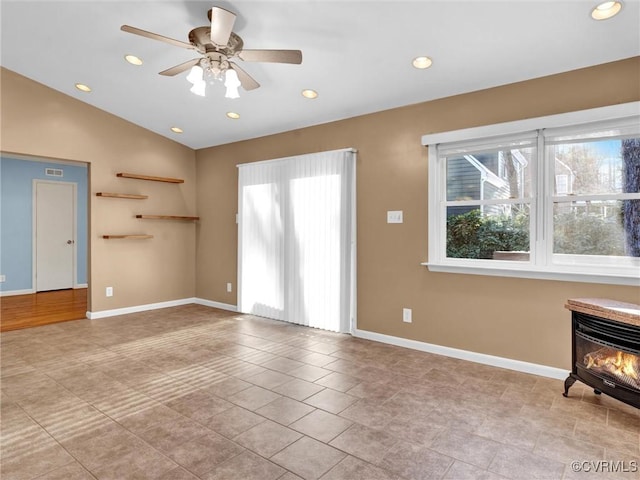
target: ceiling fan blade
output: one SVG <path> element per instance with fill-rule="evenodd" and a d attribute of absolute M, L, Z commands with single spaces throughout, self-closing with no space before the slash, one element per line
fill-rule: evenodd
<path fill-rule="evenodd" d="M 260 84 L 254 79 L 245 71 L 233 62 L 229 62 L 232 69 L 236 71 L 239 80 L 244 90 L 252 90 L 260 87 Z"/>
<path fill-rule="evenodd" d="M 219 7 L 213 7 L 208 13 L 209 19 L 211 22 L 211 29 L 210 38 L 213 43 L 219 46 L 226 46 L 228 42 L 234 26 L 236 18 L 234 13 Z"/>
<path fill-rule="evenodd" d="M 134 27 L 127 25 L 122 25 L 120 30 L 130 33 L 138 35 L 170 44 L 176 46 L 189 49 L 197 49 L 194 45 L 167 37 L 154 33 L 150 32 Z"/>
<path fill-rule="evenodd" d="M 168 76 L 174 76 L 185 71 L 193 66 L 197 64 L 201 61 L 201 58 L 197 58 L 185 62 L 158 73 L 161 75 Z"/>
<path fill-rule="evenodd" d="M 243 60 L 249 62 L 268 62 L 279 63 L 302 64 L 302 52 L 299 50 L 252 50 L 244 49 L 239 53 L 239 57 Z"/>

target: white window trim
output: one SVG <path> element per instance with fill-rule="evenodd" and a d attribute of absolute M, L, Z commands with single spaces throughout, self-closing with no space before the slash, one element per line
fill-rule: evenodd
<path fill-rule="evenodd" d="M 437 144 L 481 140 L 491 141 L 491 137 L 501 137 L 529 132 L 533 130 L 568 127 L 586 123 L 620 119 L 640 115 L 640 101 L 622 104 L 485 126 L 425 135 L 422 138 L 422 144 L 428 147 L 429 167 L 428 194 L 429 204 L 428 213 L 429 243 L 428 247 L 429 261 L 423 263 L 430 271 L 495 276 L 608 284 L 640 286 L 640 268 L 633 266 L 620 266 L 609 272 L 600 271 L 592 265 L 567 264 L 555 265 L 543 259 L 531 259 L 535 262 L 543 260 L 544 267 L 527 262 L 491 260 L 473 260 L 473 264 L 465 259 L 451 259 L 443 256 L 446 239 L 446 229 L 442 229 L 441 209 L 445 163 L 438 160 Z M 541 225 L 548 230 L 548 223 L 545 219 L 545 212 L 534 203 L 532 205 L 532 242 L 542 242 L 542 232 L 536 232 L 536 226 Z M 539 162 L 534 173 L 539 178 L 549 178 L 543 174 L 547 162 Z M 542 248 L 532 245 L 532 255 L 538 252 L 548 255 Z"/>

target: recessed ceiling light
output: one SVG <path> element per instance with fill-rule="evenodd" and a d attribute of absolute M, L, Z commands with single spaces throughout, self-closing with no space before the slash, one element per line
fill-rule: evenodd
<path fill-rule="evenodd" d="M 596 20 L 603 20 L 608 19 L 614 16 L 619 13 L 622 7 L 622 2 L 618 1 L 607 1 L 601 3 L 594 8 L 591 13 L 592 18 Z"/>
<path fill-rule="evenodd" d="M 143 61 L 138 57 L 134 55 L 130 54 L 126 54 L 124 58 L 129 63 L 137 66 L 142 65 Z"/>
<path fill-rule="evenodd" d="M 75 86 L 78 90 L 85 92 L 91 92 L 91 88 L 88 86 L 84 84 L 80 83 L 76 83 Z"/>
<path fill-rule="evenodd" d="M 412 64 L 415 68 L 422 69 L 424 69 L 429 68 L 432 64 L 432 60 L 428 57 L 424 56 L 420 56 L 413 59 Z"/>
<path fill-rule="evenodd" d="M 233 119 L 239 119 L 241 115 L 235 112 L 227 112 L 226 115 L 228 118 Z"/>
<path fill-rule="evenodd" d="M 177 127 L 173 126 L 175 127 L 171 127 L 170 129 L 172 132 L 180 134 L 184 132 L 183 131 L 181 128 Z"/>
<path fill-rule="evenodd" d="M 304 97 L 309 99 L 313 99 L 317 98 L 318 94 L 315 90 L 310 89 L 306 89 L 301 92 Z"/>

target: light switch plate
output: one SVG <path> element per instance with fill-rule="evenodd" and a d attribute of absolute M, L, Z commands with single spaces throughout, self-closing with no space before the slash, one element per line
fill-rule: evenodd
<path fill-rule="evenodd" d="M 396 223 L 400 224 L 403 223 L 403 211 L 387 211 L 387 223 L 391 224 L 392 223 Z"/>

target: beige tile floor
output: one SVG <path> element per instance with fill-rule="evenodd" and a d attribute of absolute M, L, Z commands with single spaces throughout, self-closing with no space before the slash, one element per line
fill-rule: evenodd
<path fill-rule="evenodd" d="M 568 399 L 561 396 L 562 382 L 273 321 L 192 305 L 93 321 L 81 320 L 2 334 L 1 399 L 2 479 L 149 479 L 182 480 L 192 479 L 291 480 L 300 478 L 329 480 L 444 479 L 511 479 L 640 478 L 640 473 L 575 473 L 570 462 L 624 461 L 626 471 L 640 463 L 640 411 L 577 384 Z"/>

